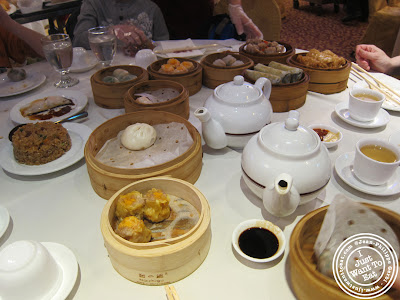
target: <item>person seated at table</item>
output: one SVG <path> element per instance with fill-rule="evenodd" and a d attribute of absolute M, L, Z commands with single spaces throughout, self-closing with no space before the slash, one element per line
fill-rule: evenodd
<path fill-rule="evenodd" d="M 184 39 L 188 38 L 199 39 L 207 39 L 208 37 L 210 26 L 210 21 L 212 20 L 214 7 L 220 0 L 171 0 L 167 1 L 163 0 L 153 0 L 160 8 L 165 17 L 171 39 Z M 262 38 L 263 36 L 261 32 L 258 28 L 242 9 L 241 0 L 229 0 L 228 11 L 231 21 L 235 25 L 238 35 L 245 34 L 247 39 L 256 38 Z"/>
<path fill-rule="evenodd" d="M 374 45 L 361 44 L 356 46 L 356 60 L 358 65 L 364 69 L 368 71 L 372 70 L 388 74 L 389 75 L 400 75 L 400 55 L 392 58 L 387 55 L 383 50 Z"/>
<path fill-rule="evenodd" d="M 117 38 L 122 41 L 127 45 L 131 44 L 138 45 L 146 44 L 150 40 L 169 40 L 169 34 L 162 13 L 158 6 L 149 0 L 83 0 L 77 23 L 74 30 L 73 47 L 82 47 L 90 49 L 88 38 L 88 29 L 95 27 L 112 25 Z"/>
<path fill-rule="evenodd" d="M 0 67 L 12 67 L 14 63 L 23 64 L 29 56 L 33 58 L 39 57 L 43 58 L 44 55 L 40 41 L 43 35 L 35 31 L 25 27 L 13 20 L 1 6 L 0 9 Z"/>

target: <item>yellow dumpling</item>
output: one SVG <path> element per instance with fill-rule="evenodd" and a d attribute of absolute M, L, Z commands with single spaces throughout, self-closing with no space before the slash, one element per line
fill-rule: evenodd
<path fill-rule="evenodd" d="M 137 191 L 134 191 L 124 195 L 120 195 L 119 200 L 118 198 L 115 214 L 117 217 L 121 219 L 130 216 L 135 216 L 142 220 L 143 216 L 143 209 L 145 205 L 145 201 L 141 193 Z"/>
<path fill-rule="evenodd" d="M 180 65 L 180 61 L 178 59 L 174 58 L 170 58 L 169 60 L 168 58 L 167 64 L 168 64 L 172 65 L 176 67 Z"/>
<path fill-rule="evenodd" d="M 170 214 L 169 196 L 159 189 L 153 188 L 147 192 L 145 196 L 146 200 L 144 211 L 144 217 L 152 222 L 160 222 L 168 218 Z"/>
<path fill-rule="evenodd" d="M 145 243 L 150 241 L 152 236 L 151 230 L 146 227 L 143 221 L 139 219 L 134 216 L 130 216 L 123 219 L 118 225 L 115 231 L 119 236 L 132 242 L 139 243 Z"/>

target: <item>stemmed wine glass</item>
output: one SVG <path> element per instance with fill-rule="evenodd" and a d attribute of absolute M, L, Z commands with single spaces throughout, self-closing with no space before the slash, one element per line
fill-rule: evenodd
<path fill-rule="evenodd" d="M 105 26 L 98 27 L 92 28 L 88 30 L 88 36 L 89 42 L 91 49 L 99 61 L 102 63 L 103 67 L 107 67 L 111 64 L 116 52 L 117 44 L 117 40 L 111 27 Z"/>
<path fill-rule="evenodd" d="M 72 78 L 68 75 L 69 69 L 72 63 L 73 53 L 72 43 L 68 34 L 52 34 L 42 38 L 41 41 L 44 53 L 47 60 L 61 75 L 60 81 L 56 82 L 54 85 L 59 88 L 65 88 L 73 86 L 80 82 L 77 78 Z"/>

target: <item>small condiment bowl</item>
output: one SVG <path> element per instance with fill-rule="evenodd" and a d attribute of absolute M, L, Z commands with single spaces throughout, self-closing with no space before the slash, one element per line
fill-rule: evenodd
<path fill-rule="evenodd" d="M 232 243 L 234 248 L 239 255 L 248 260 L 254 262 L 263 263 L 270 262 L 276 259 L 282 255 L 285 249 L 286 239 L 282 231 L 279 227 L 268 221 L 264 220 L 252 219 L 253 220 L 248 220 L 241 223 L 237 226 L 233 232 L 232 239 Z M 239 239 L 242 233 L 252 228 L 257 228 L 266 229 L 272 233 L 276 237 L 278 241 L 278 248 L 275 253 L 271 256 L 266 258 L 256 258 L 248 255 L 244 253 L 239 245 Z"/>
<path fill-rule="evenodd" d="M 325 148 L 330 148 L 335 146 L 339 144 L 343 137 L 343 134 L 336 128 L 332 126 L 324 124 L 314 124 L 307 126 L 315 131 L 315 129 L 320 129 L 327 130 L 334 134 L 338 136 L 337 140 L 331 141 L 324 141 L 323 139 L 322 143 L 327 147 Z M 317 134 L 320 136 L 318 133 Z"/>

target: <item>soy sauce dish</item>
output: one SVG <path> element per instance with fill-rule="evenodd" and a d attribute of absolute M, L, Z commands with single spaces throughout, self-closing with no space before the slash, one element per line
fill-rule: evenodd
<path fill-rule="evenodd" d="M 269 221 L 253 219 L 245 221 L 239 224 L 235 229 L 232 236 L 232 244 L 237 253 L 247 260 L 260 263 L 264 263 L 272 261 L 281 256 L 285 249 L 286 239 L 281 229 Z"/>

